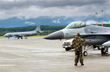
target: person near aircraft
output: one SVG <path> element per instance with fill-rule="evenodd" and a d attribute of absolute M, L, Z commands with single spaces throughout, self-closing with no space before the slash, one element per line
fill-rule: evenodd
<path fill-rule="evenodd" d="M 27 39 L 27 35 L 25 35 L 25 39 Z"/>
<path fill-rule="evenodd" d="M 82 48 L 85 42 L 85 41 L 86 40 L 81 38 L 79 33 L 77 33 L 77 36 L 76 34 L 75 38 L 72 42 L 72 46 L 74 47 L 75 51 L 75 64 L 74 64 L 76 67 L 79 60 L 80 58 L 80 62 L 82 66 L 84 65 L 83 60 Z"/>

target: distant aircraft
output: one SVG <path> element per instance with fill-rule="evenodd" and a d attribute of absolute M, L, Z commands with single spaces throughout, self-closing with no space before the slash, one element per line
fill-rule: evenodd
<path fill-rule="evenodd" d="M 101 49 L 101 53 L 104 54 L 106 54 L 108 50 L 108 49 L 110 46 L 110 28 L 108 27 L 95 26 L 91 25 L 86 25 L 86 23 L 84 22 L 79 21 L 77 22 L 73 22 L 68 25 L 68 26 L 63 29 L 50 34 L 45 37 L 45 39 L 49 39 L 54 40 L 54 39 L 58 39 L 62 40 L 60 39 L 74 38 L 77 33 L 80 33 L 81 37 L 85 39 L 86 41 L 86 46 L 91 45 L 93 45 L 93 47 L 97 47 Z M 88 51 L 84 52 L 87 53 L 87 52 Z"/>
<path fill-rule="evenodd" d="M 31 36 L 39 34 L 44 32 L 45 31 L 41 31 L 40 26 L 37 26 L 35 30 L 26 32 L 17 32 L 7 33 L 3 36 L 8 38 L 13 37 L 20 39 L 19 38 L 23 39 L 23 37 L 26 37 L 27 39 L 27 36 Z"/>

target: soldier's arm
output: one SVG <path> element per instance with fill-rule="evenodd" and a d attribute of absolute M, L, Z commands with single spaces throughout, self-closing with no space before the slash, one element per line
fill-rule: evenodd
<path fill-rule="evenodd" d="M 84 40 L 86 39 L 83 39 L 82 44 L 84 45 L 86 41 Z"/>
<path fill-rule="evenodd" d="M 84 45 L 86 41 L 84 40 L 86 39 L 83 39 L 83 43 Z"/>
<path fill-rule="evenodd" d="M 75 47 L 75 40 L 72 41 L 72 46 Z"/>
<path fill-rule="evenodd" d="M 81 39 L 81 45 L 84 45 L 85 43 L 85 39 Z"/>

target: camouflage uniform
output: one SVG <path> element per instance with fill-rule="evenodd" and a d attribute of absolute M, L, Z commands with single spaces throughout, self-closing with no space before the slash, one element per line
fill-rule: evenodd
<path fill-rule="evenodd" d="M 75 50 L 75 65 L 77 65 L 79 58 L 80 60 L 81 65 L 85 65 L 83 63 L 83 59 L 82 48 L 83 44 L 84 46 L 85 40 L 86 39 L 83 39 L 79 36 L 76 35 L 74 41 L 73 39 L 72 44 Z"/>

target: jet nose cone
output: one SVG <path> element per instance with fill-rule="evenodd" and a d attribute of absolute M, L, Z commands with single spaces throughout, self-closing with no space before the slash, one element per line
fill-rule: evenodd
<path fill-rule="evenodd" d="M 62 31 L 59 31 L 52 33 L 46 36 L 44 39 L 63 39 L 64 37 L 64 35 Z"/>
<path fill-rule="evenodd" d="M 6 35 L 3 36 L 6 37 Z"/>

